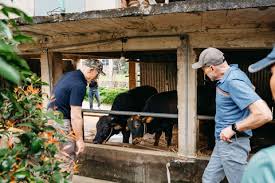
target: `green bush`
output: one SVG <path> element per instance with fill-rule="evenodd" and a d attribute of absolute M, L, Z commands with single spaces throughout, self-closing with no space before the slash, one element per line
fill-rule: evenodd
<path fill-rule="evenodd" d="M 101 103 L 108 104 L 112 104 L 116 96 L 121 93 L 128 91 L 128 89 L 126 88 L 108 88 L 100 87 L 99 90 Z M 88 88 L 86 92 L 85 100 L 88 100 L 89 88 Z"/>

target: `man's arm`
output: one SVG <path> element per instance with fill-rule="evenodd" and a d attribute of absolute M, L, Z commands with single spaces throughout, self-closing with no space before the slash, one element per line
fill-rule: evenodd
<path fill-rule="evenodd" d="M 273 70 L 272 75 L 270 81 L 270 85 L 273 99 L 275 102 L 275 74 Z M 275 68 L 274 69 L 275 71 Z"/>
<path fill-rule="evenodd" d="M 272 113 L 266 103 L 261 99 L 259 100 L 258 100 L 248 106 L 250 113 L 248 117 L 243 120 L 236 123 L 236 129 L 241 132 L 244 131 L 257 128 L 272 120 Z M 231 125 L 230 127 L 229 125 L 228 127 L 222 130 L 220 134 L 220 139 L 226 141 L 231 142 L 231 138 L 235 133 L 232 129 Z"/>
<path fill-rule="evenodd" d="M 84 147 L 83 130 L 83 121 L 81 111 L 81 106 L 71 106 L 71 121 L 72 129 L 76 137 L 76 143 L 78 148 L 76 154 L 78 154 L 84 151 Z"/>
<path fill-rule="evenodd" d="M 245 131 L 250 129 L 254 129 L 259 127 L 263 125 L 272 120 L 272 113 L 268 106 L 267 105 L 263 100 L 257 100 L 257 101 L 253 103 L 248 106 L 250 113 L 250 114 L 248 117 L 241 121 L 235 124 L 238 131 Z"/>

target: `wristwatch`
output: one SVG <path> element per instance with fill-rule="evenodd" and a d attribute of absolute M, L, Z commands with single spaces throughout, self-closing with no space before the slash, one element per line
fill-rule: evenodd
<path fill-rule="evenodd" d="M 232 129 L 235 133 L 239 133 L 241 132 L 237 130 L 236 123 L 235 123 L 231 125 Z"/>

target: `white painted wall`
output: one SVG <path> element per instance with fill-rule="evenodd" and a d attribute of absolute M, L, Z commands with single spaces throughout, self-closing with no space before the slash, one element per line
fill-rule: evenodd
<path fill-rule="evenodd" d="M 2 3 L 9 6 L 15 7 L 23 11 L 30 16 L 34 16 L 34 1 L 36 0 L 12 0 L 14 1 L 10 0 L 0 0 L 1 2 Z M 0 17 L 1 19 L 1 15 Z"/>
<path fill-rule="evenodd" d="M 86 0 L 85 11 L 100 10 L 111 9 L 120 8 L 120 2 L 122 1 L 118 0 Z"/>
<path fill-rule="evenodd" d="M 56 13 L 60 13 L 60 9 L 57 9 L 58 8 L 60 8 L 62 1 L 66 13 L 80 12 L 87 11 L 98 10 L 111 9 L 120 8 L 121 2 L 121 0 L 0 0 L 1 2 L 2 3 L 7 4 L 5 5 L 16 7 L 22 10 L 30 16 L 47 16 L 52 10 L 56 9 Z M 4 17 L 0 15 L 0 19 Z"/>

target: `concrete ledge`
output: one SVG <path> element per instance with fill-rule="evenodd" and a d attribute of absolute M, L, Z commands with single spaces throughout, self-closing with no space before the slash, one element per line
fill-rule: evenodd
<path fill-rule="evenodd" d="M 177 153 L 161 152 L 128 148 L 115 147 L 106 145 L 99 145 L 89 144 L 84 152 L 79 159 L 81 176 L 90 177 L 98 179 L 102 179 L 111 181 L 124 182 L 149 183 L 157 182 L 158 183 L 167 183 L 167 173 L 166 164 L 170 163 L 171 182 L 201 182 L 201 176 L 208 162 L 206 159 L 198 159 L 181 157 L 176 154 Z"/>
<path fill-rule="evenodd" d="M 91 19 L 110 18 L 129 17 L 133 17 L 153 15 L 157 15 L 171 13 L 183 13 L 198 12 L 220 10 L 230 10 L 234 9 L 255 8 L 265 8 L 275 6 L 274 0 L 230 0 L 226 1 L 222 0 L 203 0 L 205 1 L 197 0 L 192 0 L 188 1 L 184 1 L 174 2 L 167 4 L 159 4 L 148 6 L 147 8 L 141 7 L 135 7 L 123 9 L 115 9 L 94 11 L 90 11 L 79 13 L 69 13 L 60 15 L 58 14 L 51 16 L 39 16 L 33 17 L 34 24 L 52 23 L 70 21 L 84 20 Z M 25 23 L 18 19 L 17 20 L 18 25 L 24 25 Z"/>

